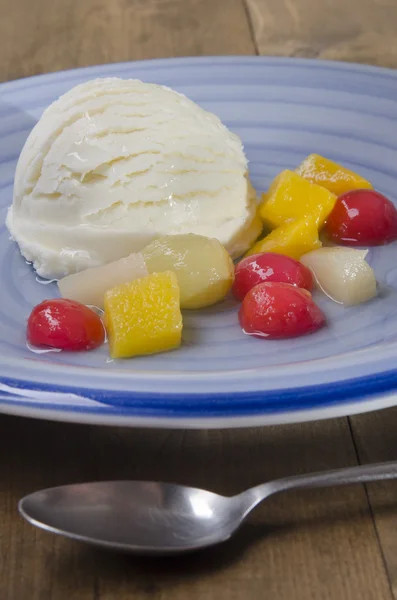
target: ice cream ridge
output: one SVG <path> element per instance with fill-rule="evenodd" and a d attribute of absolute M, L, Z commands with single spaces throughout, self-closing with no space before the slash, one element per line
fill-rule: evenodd
<path fill-rule="evenodd" d="M 183 95 L 163 86 L 132 80 L 107 78 L 88 81 L 73 88 L 47 108 L 27 139 L 16 169 L 13 203 L 8 212 L 7 225 L 25 258 L 32 263 L 38 274 L 46 278 L 59 278 L 86 268 L 101 265 L 139 251 L 152 240 L 162 235 L 193 233 L 218 239 L 234 259 L 248 250 L 260 233 L 261 226 L 257 216 L 256 194 L 249 181 L 247 161 L 240 139 L 223 125 L 217 116 L 203 109 Z"/>

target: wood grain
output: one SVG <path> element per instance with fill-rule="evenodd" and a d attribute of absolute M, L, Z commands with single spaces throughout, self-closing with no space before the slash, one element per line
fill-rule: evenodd
<path fill-rule="evenodd" d="M 397 414 L 397 408 L 385 411 L 351 418 L 353 433 L 360 461 L 364 463 L 369 462 L 377 462 L 391 460 L 397 460 L 397 436 L 396 432 Z M 384 483 L 368 486 L 368 493 L 375 519 L 375 524 L 385 562 L 395 597 L 397 596 L 397 481 Z"/>
<path fill-rule="evenodd" d="M 95 64 L 162 57 L 188 55 L 251 54 L 253 46 L 244 6 L 240 0 L 69 0 L 1 0 L 2 11 L 8 18 L 0 20 L 1 59 L 0 64 L 0 80 L 8 80 L 39 73 Z"/>
<path fill-rule="evenodd" d="M 154 598 L 160 600 L 177 600 L 260 599 L 265 589 L 269 598 L 280 600 L 343 600 L 359 598 L 367 600 L 385 600 L 391 597 L 364 488 L 354 487 L 295 493 L 275 497 L 257 509 L 248 523 L 231 543 L 199 554 L 173 559 L 140 559 L 99 552 L 39 531 L 21 521 L 15 510 L 18 497 L 38 488 L 99 478 L 163 479 L 201 486 L 228 495 L 268 479 L 314 469 L 334 468 L 356 463 L 356 455 L 346 420 L 264 429 L 226 431 L 170 432 L 100 428 L 31 421 L 3 416 L 0 420 L 0 516 L 0 597 L 10 600 L 73 599 L 99 598 L 109 600 Z"/>
<path fill-rule="evenodd" d="M 367 63 L 384 66 L 397 67 L 397 1 L 390 0 L 246 0 L 251 16 L 255 38 L 260 54 L 319 58 Z"/>
<path fill-rule="evenodd" d="M 393 429 L 396 410 L 353 419 L 354 444 L 347 419 L 285 427 L 241 431 L 179 432 L 143 431 L 58 424 L 0 416 L 0 598 L 6 600 L 147 600 L 262 600 L 390 600 L 397 598 L 396 527 L 397 486 L 390 483 L 369 487 L 369 497 L 362 487 L 294 493 L 274 498 L 259 508 L 234 540 L 222 547 L 187 557 L 151 560 L 103 553 L 44 533 L 23 522 L 16 513 L 17 499 L 35 489 L 71 482 L 113 478 L 161 479 L 198 485 L 227 495 L 268 479 L 294 473 L 350 465 L 361 461 L 396 458 L 397 449 Z M 165 56 L 262 53 L 357 60 L 397 66 L 397 4 L 392 0 L 189 0 L 1 0 L 0 43 L 0 80 L 92 64 Z"/>

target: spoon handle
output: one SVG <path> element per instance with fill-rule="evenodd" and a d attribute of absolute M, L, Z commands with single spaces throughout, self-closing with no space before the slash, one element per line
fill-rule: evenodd
<path fill-rule="evenodd" d="M 272 494 L 293 489 L 308 488 L 327 487 L 357 483 L 364 483 L 375 481 L 397 478 L 397 461 L 392 461 L 375 464 L 351 467 L 323 472 L 293 476 L 286 478 L 280 479 L 257 486 L 243 493 L 251 501 L 250 506 L 250 510 L 261 501 Z"/>

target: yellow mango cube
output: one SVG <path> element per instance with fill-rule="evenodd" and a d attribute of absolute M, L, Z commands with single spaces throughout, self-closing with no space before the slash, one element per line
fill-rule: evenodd
<path fill-rule="evenodd" d="M 273 231 L 253 246 L 245 256 L 249 256 L 257 253 L 268 252 L 283 254 L 298 260 L 303 254 L 319 248 L 323 245 L 319 239 L 317 226 L 315 222 L 308 218 L 303 218 L 295 221 L 286 223 L 273 230 Z"/>
<path fill-rule="evenodd" d="M 124 358 L 155 353 L 170 350 L 179 346 L 181 342 L 182 324 L 182 316 L 180 310 L 180 294 L 176 275 L 169 270 L 162 273 L 154 273 L 144 278 L 135 280 L 129 283 L 119 285 L 106 292 L 104 303 L 111 358 Z"/>
<path fill-rule="evenodd" d="M 293 171 L 285 170 L 278 175 L 273 181 L 267 193 L 263 195 L 263 201 L 260 206 L 259 213 L 265 225 L 271 229 L 273 229 L 286 222 L 298 219 L 305 217 L 309 217 L 316 224 L 318 228 L 322 227 L 326 219 L 333 208 L 337 198 L 337 196 L 323 187 L 310 182 L 305 179 Z"/>
<path fill-rule="evenodd" d="M 296 173 L 311 182 L 324 187 L 336 195 L 339 196 L 349 191 L 357 189 L 373 189 L 372 184 L 358 174 L 326 158 L 316 154 L 311 154 L 306 158 L 296 170 Z"/>

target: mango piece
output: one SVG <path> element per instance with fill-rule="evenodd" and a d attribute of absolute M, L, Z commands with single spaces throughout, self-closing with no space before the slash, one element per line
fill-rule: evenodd
<path fill-rule="evenodd" d="M 333 193 L 339 196 L 346 192 L 356 189 L 374 189 L 371 183 L 356 173 L 326 158 L 316 154 L 311 154 L 306 158 L 296 170 L 296 173 L 311 182 L 324 187 Z"/>
<path fill-rule="evenodd" d="M 234 265 L 228 253 L 218 240 L 195 234 L 181 234 L 160 237 L 152 242 L 142 250 L 147 269 L 151 273 L 169 270 L 175 272 L 180 290 L 180 304 L 182 309 L 197 309 L 209 306 L 224 299 L 233 284 L 234 278 Z"/>
<path fill-rule="evenodd" d="M 295 221 L 286 223 L 273 230 L 273 231 L 253 246 L 246 255 L 247 256 L 258 253 L 265 252 L 272 252 L 282 254 L 298 260 L 304 254 L 313 250 L 320 248 L 322 245 L 319 239 L 317 226 L 315 222 L 308 218 L 303 218 Z"/>
<path fill-rule="evenodd" d="M 312 221 L 316 223 L 317 227 L 321 228 L 336 202 L 337 196 L 323 187 L 312 183 L 308 181 L 293 171 L 285 170 L 278 175 L 273 181 L 267 193 L 263 195 L 262 203 L 260 206 L 259 213 L 265 225 L 271 229 L 273 229 L 286 222 L 298 219 L 305 217 L 309 217 Z"/>
<path fill-rule="evenodd" d="M 106 292 L 104 303 L 111 358 L 124 358 L 155 353 L 170 350 L 179 346 L 181 342 L 182 324 L 182 317 L 179 304 L 180 296 L 176 275 L 172 272 L 166 271 L 162 273 L 155 273 L 128 283 L 119 285 Z"/>

